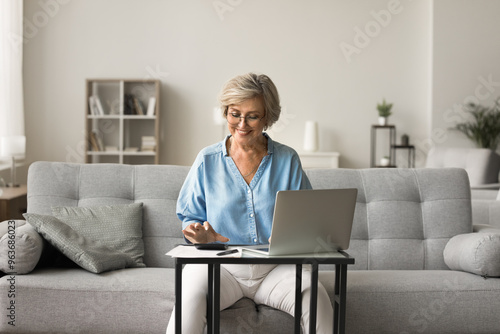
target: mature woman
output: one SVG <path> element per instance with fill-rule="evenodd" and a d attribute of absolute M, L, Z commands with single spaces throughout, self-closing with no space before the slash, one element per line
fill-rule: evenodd
<path fill-rule="evenodd" d="M 264 131 L 277 121 L 281 111 L 277 89 L 268 76 L 250 73 L 232 78 L 223 88 L 220 97 L 221 108 L 227 121 L 230 134 L 223 141 L 203 149 L 198 155 L 182 187 L 177 204 L 177 215 L 181 219 L 184 237 L 191 243 L 204 243 L 217 241 L 235 244 L 267 244 L 270 236 L 276 192 L 280 190 L 310 189 L 311 185 L 303 171 L 297 153 L 291 148 L 272 140 Z M 295 265 L 221 265 L 221 289 L 220 304 L 221 310 L 229 307 L 243 297 L 251 298 L 258 304 L 264 304 L 293 315 L 294 307 Z M 183 295 L 182 324 L 184 333 L 194 334 L 203 333 L 206 323 L 207 265 L 187 265 L 183 272 Z M 323 286 L 319 283 L 317 333 L 333 333 L 333 312 L 330 300 Z M 308 333 L 309 311 L 309 267 L 303 271 L 303 312 L 301 320 L 303 332 Z M 174 315 L 173 313 L 166 333 L 174 333 Z"/>

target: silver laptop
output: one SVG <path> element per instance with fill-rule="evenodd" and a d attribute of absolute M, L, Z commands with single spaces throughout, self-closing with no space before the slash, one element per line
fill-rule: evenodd
<path fill-rule="evenodd" d="M 271 241 L 268 247 L 243 248 L 243 253 L 248 252 L 271 256 L 294 255 L 329 253 L 347 249 L 349 246 L 357 194 L 357 188 L 347 189 L 324 189 L 281 191 L 277 193 L 276 198 L 271 236 Z"/>

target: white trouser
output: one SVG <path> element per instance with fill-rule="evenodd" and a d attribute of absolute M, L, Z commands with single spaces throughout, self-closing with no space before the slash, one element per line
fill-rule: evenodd
<path fill-rule="evenodd" d="M 242 298 L 246 297 L 254 300 L 256 304 L 263 304 L 283 311 L 294 316 L 296 265 L 221 265 L 220 286 L 220 310 L 226 309 Z M 207 288 L 208 272 L 207 265 L 192 264 L 184 266 L 182 285 L 182 332 L 190 334 L 203 334 L 206 326 L 206 313 L 208 286 Z M 318 282 L 317 327 L 317 334 L 333 333 L 333 309 L 327 293 L 322 284 Z M 309 333 L 310 279 L 310 266 L 303 266 L 302 277 L 302 312 L 301 323 L 303 333 Z M 175 309 L 173 310 L 167 329 L 167 334 L 174 334 L 175 325 Z"/>

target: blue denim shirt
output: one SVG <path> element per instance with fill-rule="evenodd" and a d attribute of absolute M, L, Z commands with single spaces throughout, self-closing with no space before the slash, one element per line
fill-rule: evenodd
<path fill-rule="evenodd" d="M 292 148 L 271 140 L 267 133 L 262 134 L 268 138 L 268 154 L 263 158 L 259 167 L 250 184 L 246 183 L 226 149 L 225 143 L 228 137 L 220 142 L 205 148 L 199 153 L 186 179 L 180 192 L 177 204 L 177 214 L 182 223 L 182 230 L 192 223 L 208 221 L 217 232 L 226 237 L 230 238 L 229 244 L 267 244 L 270 237 L 276 193 L 280 190 L 288 190 L 311 189 L 311 185 L 303 170 L 297 153 Z"/>

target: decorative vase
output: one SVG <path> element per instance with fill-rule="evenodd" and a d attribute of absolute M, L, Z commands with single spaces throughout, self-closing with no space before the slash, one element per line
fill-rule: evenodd
<path fill-rule="evenodd" d="M 405 134 L 404 133 L 401 137 L 401 145 L 404 146 L 409 146 L 409 136 Z"/>
<path fill-rule="evenodd" d="M 381 166 L 389 166 L 390 163 L 390 159 L 386 157 L 383 157 L 380 161 Z"/>
<path fill-rule="evenodd" d="M 384 126 L 386 126 L 388 123 L 388 117 L 379 117 L 378 120 L 379 125 Z"/>
<path fill-rule="evenodd" d="M 317 122 L 313 121 L 306 121 L 305 125 L 304 144 L 303 149 L 306 151 L 310 152 L 314 152 L 318 150 L 318 126 Z"/>

